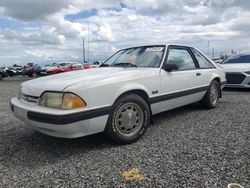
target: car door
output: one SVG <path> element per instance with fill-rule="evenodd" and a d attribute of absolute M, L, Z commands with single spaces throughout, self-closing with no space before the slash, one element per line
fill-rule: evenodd
<path fill-rule="evenodd" d="M 204 86 L 208 86 L 210 83 L 216 68 L 203 54 L 194 48 L 191 48 L 191 51 L 195 58 L 199 66 L 199 70 L 200 76 L 198 80 L 199 84 Z"/>
<path fill-rule="evenodd" d="M 158 113 L 167 110 L 171 109 L 191 103 L 201 100 L 206 91 L 199 80 L 201 74 L 198 68 L 198 65 L 194 57 L 189 48 L 185 47 L 177 46 L 169 46 L 166 57 L 164 63 L 172 64 L 176 64 L 178 66 L 178 70 L 166 71 L 162 69 L 160 71 L 160 90 L 158 96 L 153 97 L 151 107 L 153 112 Z"/>

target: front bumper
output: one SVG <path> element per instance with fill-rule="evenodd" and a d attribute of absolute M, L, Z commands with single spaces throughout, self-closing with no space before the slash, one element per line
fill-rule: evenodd
<path fill-rule="evenodd" d="M 104 131 L 108 117 L 111 107 L 107 107 L 96 109 L 81 111 L 71 111 L 66 110 L 50 109 L 27 103 L 16 98 L 12 98 L 10 103 L 12 111 L 13 111 L 14 115 L 22 121 L 30 125 L 35 129 L 42 133 L 52 136 L 66 138 L 73 138 L 80 137 L 100 132 Z"/>
<path fill-rule="evenodd" d="M 243 72 L 227 72 L 226 75 L 227 79 L 227 83 L 225 87 L 238 88 L 250 88 L 250 75 Z"/>

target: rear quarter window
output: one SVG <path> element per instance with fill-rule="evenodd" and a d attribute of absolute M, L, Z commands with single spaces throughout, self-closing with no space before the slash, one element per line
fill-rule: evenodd
<path fill-rule="evenodd" d="M 192 52 L 194 55 L 198 63 L 200 68 L 203 69 L 215 68 L 213 64 L 199 52 L 193 48 L 192 49 L 191 48 Z"/>

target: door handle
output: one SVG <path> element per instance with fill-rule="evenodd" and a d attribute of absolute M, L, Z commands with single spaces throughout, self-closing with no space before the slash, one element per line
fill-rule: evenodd
<path fill-rule="evenodd" d="M 196 76 L 201 76 L 201 73 L 196 73 Z"/>

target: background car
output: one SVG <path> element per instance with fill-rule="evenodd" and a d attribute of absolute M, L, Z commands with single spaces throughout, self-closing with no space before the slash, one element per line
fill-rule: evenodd
<path fill-rule="evenodd" d="M 36 73 L 34 73 L 34 69 L 36 65 L 33 63 L 27 63 L 23 68 L 22 75 L 25 76 L 26 75 L 30 77 L 35 77 L 36 75 Z"/>
<path fill-rule="evenodd" d="M 250 88 L 250 54 L 238 54 L 228 58 L 221 64 L 223 68 L 226 73 L 226 77 L 227 81 L 226 87 L 243 88 Z"/>
<path fill-rule="evenodd" d="M 83 65 L 79 63 L 75 63 L 71 65 L 71 70 L 69 71 L 80 70 L 84 69 Z"/>
<path fill-rule="evenodd" d="M 47 74 L 46 71 L 50 66 L 51 65 L 38 65 L 34 67 L 33 70 L 33 77 L 40 76 L 45 76 Z"/>
<path fill-rule="evenodd" d="M 96 61 L 92 63 L 84 63 L 83 65 L 84 69 L 97 68 L 102 64 L 98 61 Z"/>
<path fill-rule="evenodd" d="M 21 75 L 23 70 L 23 66 L 15 64 L 12 66 L 13 69 L 17 71 L 16 75 L 17 73 L 17 75 Z"/>
<path fill-rule="evenodd" d="M 19 74 L 19 71 L 14 69 L 13 67 L 6 67 L 4 70 L 7 72 L 8 76 L 12 77 Z"/>
<path fill-rule="evenodd" d="M 48 75 L 57 74 L 61 72 L 60 65 L 58 64 L 54 64 L 56 63 L 53 64 L 49 67 L 46 69 L 46 75 Z"/>
<path fill-rule="evenodd" d="M 53 65 L 48 68 L 47 67 L 46 74 L 48 75 L 57 74 L 59 73 L 72 71 L 76 70 L 80 70 L 84 69 L 84 66 L 82 64 L 78 63 L 60 63 L 62 64 L 57 64 L 59 65 L 55 64 Z"/>
<path fill-rule="evenodd" d="M 8 74 L 4 69 L 4 67 L 3 67 L 1 68 L 0 69 L 0 80 L 1 80 L 6 77 L 8 76 Z"/>

